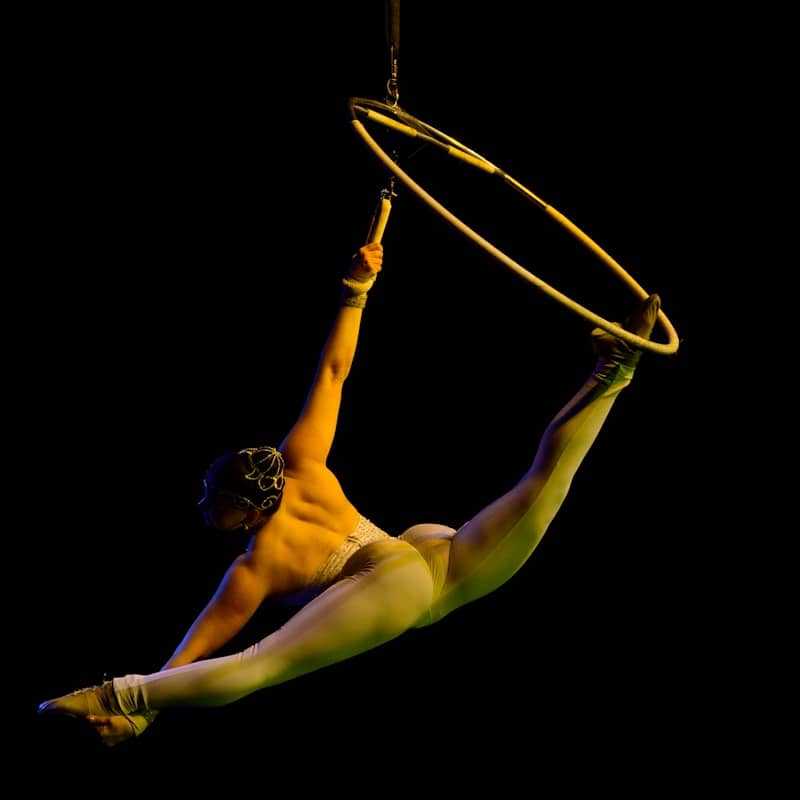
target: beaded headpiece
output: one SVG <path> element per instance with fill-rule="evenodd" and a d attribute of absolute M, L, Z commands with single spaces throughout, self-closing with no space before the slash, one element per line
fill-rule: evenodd
<path fill-rule="evenodd" d="M 221 495 L 239 509 L 255 508 L 264 511 L 277 508 L 281 500 L 285 482 L 284 473 L 284 461 L 282 453 L 272 446 L 262 447 L 246 448 L 222 457 L 213 464 L 208 474 L 212 476 L 203 481 L 205 492 L 204 497 L 199 501 L 200 505 L 212 503 L 215 496 Z M 243 457 L 245 463 L 240 463 L 244 470 L 232 478 L 229 470 L 225 470 L 228 474 L 223 478 L 219 473 L 230 463 L 233 456 Z"/>

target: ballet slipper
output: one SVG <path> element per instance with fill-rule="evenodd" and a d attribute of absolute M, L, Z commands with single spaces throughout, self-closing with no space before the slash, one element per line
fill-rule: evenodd
<path fill-rule="evenodd" d="M 91 724 L 104 742 L 109 746 L 126 737 L 120 736 L 119 727 L 107 724 L 109 718 L 125 718 L 133 736 L 140 736 L 153 721 L 157 712 L 153 711 L 141 711 L 129 714 L 121 709 L 113 687 L 113 682 L 109 680 L 100 685 L 86 688 L 41 703 L 37 711 L 42 714 L 60 714 L 84 719 Z"/>
<path fill-rule="evenodd" d="M 63 714 L 71 716 L 85 718 L 91 716 L 115 716 L 123 713 L 120 708 L 113 690 L 113 685 L 111 681 L 104 681 L 101 685 L 84 688 L 50 700 L 45 701 L 39 705 L 38 712 L 42 714 Z"/>

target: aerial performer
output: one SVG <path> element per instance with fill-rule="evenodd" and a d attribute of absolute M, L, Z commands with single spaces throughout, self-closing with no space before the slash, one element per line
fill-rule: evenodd
<path fill-rule="evenodd" d="M 618 324 L 600 318 L 587 343 L 596 356 L 592 368 L 544 428 L 522 474 L 511 477 L 504 493 L 453 526 L 422 520 L 402 531 L 385 530 L 380 519 L 366 517 L 354 499 L 357 491 L 343 485 L 328 464 L 348 380 L 354 367 L 363 316 L 380 284 L 381 271 L 396 266 L 384 260 L 383 234 L 391 208 L 391 191 L 382 193 L 366 240 L 341 270 L 341 289 L 305 401 L 281 441 L 266 443 L 255 430 L 253 440 L 221 454 L 206 467 L 198 504 L 207 525 L 223 533 L 247 532 L 247 545 L 226 570 L 214 592 L 158 672 L 123 674 L 40 703 L 40 715 L 67 715 L 84 721 L 109 748 L 140 736 L 164 713 L 175 709 L 219 707 L 355 657 L 423 627 L 446 624 L 447 616 L 504 586 L 532 556 L 563 504 L 569 501 L 573 479 L 600 434 L 609 415 L 632 384 L 644 352 L 662 345 L 651 338 L 659 321 L 671 338 L 672 327 L 661 309 L 661 296 L 636 288 L 628 317 Z M 298 608 L 282 625 L 240 652 L 220 655 L 268 598 L 293 599 Z M 469 390 L 454 386 L 452 404 L 470 409 Z M 397 504 L 413 502 L 413 485 L 398 486 Z M 409 353 L 402 367 L 408 381 L 414 381 L 414 353 Z M 524 441 L 518 426 L 499 433 L 512 442 Z M 360 459 L 344 442 L 337 445 L 341 458 Z M 390 40 L 397 23 L 390 5 Z M 664 349 L 675 352 L 670 340 Z"/>

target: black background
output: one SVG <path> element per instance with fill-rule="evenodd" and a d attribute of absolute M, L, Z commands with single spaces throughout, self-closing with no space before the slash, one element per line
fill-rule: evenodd
<path fill-rule="evenodd" d="M 28 113 L 22 119 L 30 177 L 18 201 L 31 227 L 20 268 L 34 284 L 33 355 L 25 364 L 36 420 L 20 473 L 32 498 L 22 505 L 25 559 L 25 743 L 47 777 L 111 769 L 135 782 L 156 767 L 178 784 L 239 774 L 233 786 L 248 787 L 289 774 L 291 786 L 349 786 L 367 763 L 382 765 L 384 780 L 432 772 L 428 780 L 487 779 L 499 790 L 554 758 L 575 758 L 565 783 L 595 774 L 602 784 L 632 782 L 631 760 L 661 785 L 681 767 L 707 762 L 703 732 L 720 721 L 714 662 L 720 601 L 707 583 L 708 530 L 696 507 L 704 488 L 697 451 L 699 311 L 707 296 L 707 255 L 713 248 L 703 210 L 716 160 L 713 104 L 725 105 L 725 86 L 705 59 L 706 23 L 683 15 L 646 21 L 607 8 L 560 13 L 503 2 L 473 9 L 450 3 L 405 2 L 400 16 L 399 106 L 480 153 L 573 221 L 650 291 L 657 291 L 682 340 L 676 356 L 646 355 L 633 386 L 621 397 L 543 543 L 513 581 L 482 601 L 362 657 L 222 708 L 164 716 L 138 741 L 106 752 L 69 721 L 36 719 L 37 702 L 120 673 L 155 671 L 164 663 L 242 545 L 205 529 L 195 507 L 205 466 L 224 449 L 279 441 L 298 413 L 336 306 L 339 279 L 367 230 L 387 174 L 352 127 L 346 105 L 350 96 L 384 100 L 390 72 L 383 1 L 297 7 L 216 10 L 39 19 L 30 29 Z M 542 428 L 592 368 L 587 324 L 481 249 L 399 184 L 386 231 L 384 271 L 370 296 L 331 463 L 359 510 L 393 534 L 421 520 L 458 526 L 517 479 L 532 457 Z M 509 187 L 403 142 L 403 168 L 445 206 L 531 272 L 608 319 L 621 319 L 632 299 L 608 269 Z M 233 646 L 246 646 L 280 623 L 286 610 L 267 606 Z M 706 174 L 693 169 L 702 153 Z"/>

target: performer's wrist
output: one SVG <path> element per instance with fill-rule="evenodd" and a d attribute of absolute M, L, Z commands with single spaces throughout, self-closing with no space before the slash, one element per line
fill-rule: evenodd
<path fill-rule="evenodd" d="M 346 288 L 343 292 L 341 301 L 342 305 L 362 309 L 365 307 L 367 299 L 367 292 L 363 292 L 358 294 L 350 294 Z"/>
<path fill-rule="evenodd" d="M 375 282 L 377 275 L 372 275 L 367 278 L 362 280 L 349 276 L 342 279 L 343 291 L 352 295 L 359 295 L 367 293 L 371 289 Z"/>
<path fill-rule="evenodd" d="M 368 291 L 372 288 L 376 279 L 376 275 L 372 275 L 364 280 L 359 280 L 349 276 L 342 279 L 342 305 L 364 309 L 366 303 Z"/>

